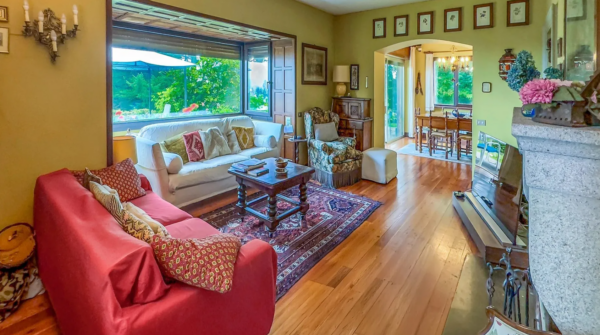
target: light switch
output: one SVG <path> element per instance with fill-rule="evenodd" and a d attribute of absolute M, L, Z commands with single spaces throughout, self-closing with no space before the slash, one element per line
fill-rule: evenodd
<path fill-rule="evenodd" d="M 486 126 L 486 120 L 477 120 L 477 125 L 480 126 Z"/>

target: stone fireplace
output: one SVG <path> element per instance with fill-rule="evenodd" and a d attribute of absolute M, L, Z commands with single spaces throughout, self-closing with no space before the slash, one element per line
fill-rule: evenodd
<path fill-rule="evenodd" d="M 529 201 L 529 260 L 533 281 L 541 300 L 564 335 L 600 335 L 600 127 L 569 128 L 536 123 L 522 116 L 519 108 L 515 108 L 513 115 L 512 133 L 516 138 L 523 157 L 524 191 Z"/>

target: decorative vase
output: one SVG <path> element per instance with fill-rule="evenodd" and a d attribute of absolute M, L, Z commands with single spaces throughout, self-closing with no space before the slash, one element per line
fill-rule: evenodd
<path fill-rule="evenodd" d="M 512 54 L 512 49 L 505 49 L 505 52 L 499 60 L 499 76 L 500 76 L 502 80 L 506 81 L 507 80 L 508 72 L 511 68 L 516 59 L 516 55 Z"/>

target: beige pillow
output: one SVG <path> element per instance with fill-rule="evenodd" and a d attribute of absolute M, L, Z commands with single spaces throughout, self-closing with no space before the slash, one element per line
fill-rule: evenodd
<path fill-rule="evenodd" d="M 154 233 L 164 237 L 169 237 L 170 235 L 164 226 L 159 222 L 153 219 L 142 209 L 129 202 L 123 204 L 124 209 L 131 214 L 133 214 L 136 218 L 145 223 L 151 228 Z"/>
<path fill-rule="evenodd" d="M 250 127 L 241 127 L 235 126 L 231 128 L 235 131 L 241 150 L 249 149 L 255 147 L 254 140 L 254 128 Z"/>
<path fill-rule="evenodd" d="M 165 140 L 165 141 L 161 143 L 161 149 L 164 147 L 168 153 L 174 153 L 178 155 L 182 158 L 184 164 L 188 163 L 189 159 L 187 153 L 183 136 L 186 133 L 181 133 Z"/>
<path fill-rule="evenodd" d="M 327 142 L 331 142 L 336 140 L 339 138 L 336 127 L 334 121 L 329 123 L 319 124 L 315 124 L 314 127 L 315 135 L 315 139 L 320 141 Z"/>
<path fill-rule="evenodd" d="M 236 154 L 241 152 L 241 148 L 237 139 L 237 135 L 236 135 L 235 131 L 231 130 L 227 135 L 227 142 L 231 151 L 232 154 Z"/>
<path fill-rule="evenodd" d="M 224 155 L 231 154 L 231 150 L 228 145 L 227 141 L 221 132 L 217 127 L 213 127 L 208 129 L 207 131 L 200 131 L 200 135 L 202 140 L 205 152 L 205 158 L 209 159 Z"/>
<path fill-rule="evenodd" d="M 96 200 L 98 200 L 111 214 L 117 221 L 121 225 L 123 225 L 123 219 L 124 209 L 120 201 L 118 193 L 114 190 L 106 185 L 102 185 L 92 181 L 89 182 L 90 189 Z"/>
<path fill-rule="evenodd" d="M 149 225 L 138 218 L 130 212 L 124 210 L 123 219 L 123 224 L 121 225 L 122 229 L 130 235 L 138 239 L 150 244 L 152 242 L 152 238 L 155 234 L 151 227 Z"/>
<path fill-rule="evenodd" d="M 167 168 L 167 172 L 170 174 L 177 174 L 183 167 L 183 161 L 181 157 L 175 153 L 163 152 L 163 157 L 165 161 L 165 164 Z"/>

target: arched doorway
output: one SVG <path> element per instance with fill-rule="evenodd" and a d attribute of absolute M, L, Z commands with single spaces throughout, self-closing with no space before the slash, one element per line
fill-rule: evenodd
<path fill-rule="evenodd" d="M 416 39 L 407 41 L 396 43 L 380 49 L 374 52 L 374 103 L 373 107 L 374 129 L 374 145 L 377 147 L 385 147 L 386 134 L 390 133 L 386 126 L 387 105 L 388 97 L 386 94 L 387 83 L 386 66 L 389 62 L 390 54 L 398 50 L 423 45 L 439 45 L 445 47 L 449 50 L 453 47 L 459 50 L 470 49 L 472 53 L 472 46 L 461 43 L 446 40 L 432 39 Z M 412 93 L 415 89 L 417 77 L 417 73 L 411 67 L 415 60 L 414 54 L 411 59 L 404 65 L 406 70 L 405 81 L 403 88 L 407 93 L 404 105 L 405 113 L 404 111 L 405 130 L 409 130 L 414 128 L 414 113 L 415 97 Z M 425 88 L 422 78 L 423 91 Z M 420 75 L 423 78 L 424 72 Z"/>

